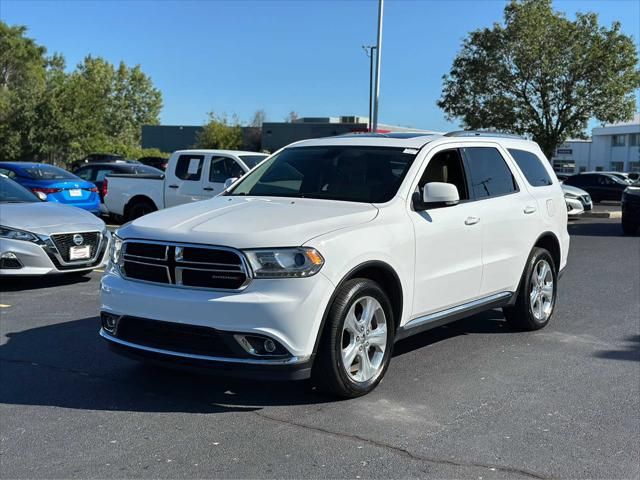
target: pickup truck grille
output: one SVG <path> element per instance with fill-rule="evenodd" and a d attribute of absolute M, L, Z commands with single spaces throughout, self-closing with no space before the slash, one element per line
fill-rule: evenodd
<path fill-rule="evenodd" d="M 125 278 L 142 281 L 187 288 L 238 290 L 247 285 L 249 279 L 248 270 L 240 252 L 226 247 L 215 247 L 187 244 L 171 244 L 158 242 L 138 241 L 133 240 L 124 242 L 123 249 L 123 262 L 121 270 Z"/>

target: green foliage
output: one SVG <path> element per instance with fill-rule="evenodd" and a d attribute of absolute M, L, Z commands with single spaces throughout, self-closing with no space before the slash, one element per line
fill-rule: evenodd
<path fill-rule="evenodd" d="M 48 160 L 64 163 L 79 159 L 91 152 L 113 152 L 128 155 L 140 153 L 141 126 L 145 124 L 157 124 L 162 106 L 161 94 L 138 66 L 128 67 L 121 62 L 117 68 L 102 58 L 87 57 L 71 72 L 67 73 L 64 60 L 59 54 L 46 58 L 46 50 L 24 35 L 27 30 L 23 27 L 10 27 L 0 21 L 0 156 L 3 160 L 30 159 Z"/>
<path fill-rule="evenodd" d="M 556 147 L 568 137 L 583 137 L 590 118 L 609 123 L 630 119 L 636 109 L 634 90 L 640 86 L 640 73 L 637 69 L 638 55 L 633 39 L 621 33 L 619 23 L 614 23 L 610 28 L 600 27 L 595 13 L 578 14 L 574 22 L 553 10 L 551 0 L 511 0 L 504 11 L 504 24 L 471 32 L 454 61 L 450 73 L 444 76 L 444 86 L 442 96 L 438 103 L 449 119 L 460 118 L 465 127 L 475 129 L 494 129 L 532 136 L 550 159 Z"/>
<path fill-rule="evenodd" d="M 236 150 L 241 148 L 243 142 L 242 131 L 238 118 L 234 116 L 231 124 L 225 114 L 221 115 L 216 115 L 213 111 L 209 115 L 209 120 L 204 126 L 198 136 L 197 145 L 198 148 L 214 149 L 223 149 Z"/>

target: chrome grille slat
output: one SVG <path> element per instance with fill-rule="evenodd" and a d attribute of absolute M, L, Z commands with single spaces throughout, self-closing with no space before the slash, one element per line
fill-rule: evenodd
<path fill-rule="evenodd" d="M 124 277 L 133 280 L 175 287 L 214 290 L 240 290 L 246 287 L 250 279 L 249 269 L 242 253 L 233 248 L 192 244 L 169 243 L 141 240 L 126 240 L 123 245 L 123 257 L 122 272 Z M 192 258 L 211 258 L 219 261 L 197 261 Z M 189 260 L 184 260 L 186 251 Z M 228 262 L 222 262 L 218 260 L 230 260 Z M 163 273 L 159 273 L 161 269 L 165 269 Z M 136 253 L 127 253 L 132 250 Z"/>

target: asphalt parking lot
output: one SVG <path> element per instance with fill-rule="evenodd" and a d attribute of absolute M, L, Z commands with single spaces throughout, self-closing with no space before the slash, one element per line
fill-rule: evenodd
<path fill-rule="evenodd" d="M 570 223 L 572 242 L 568 269 L 560 284 L 559 304 L 548 328 L 532 333 L 509 332 L 499 310 L 481 314 L 398 343 L 387 377 L 372 394 L 355 400 L 337 401 L 320 395 L 301 384 L 245 382 L 168 371 L 144 366 L 110 353 L 98 336 L 99 272 L 80 280 L 56 279 L 2 282 L 0 298 L 0 477 L 5 478 L 203 478 L 402 478 L 431 477 L 464 478 L 640 478 L 640 237 L 622 237 L 619 220 L 585 219 Z"/>

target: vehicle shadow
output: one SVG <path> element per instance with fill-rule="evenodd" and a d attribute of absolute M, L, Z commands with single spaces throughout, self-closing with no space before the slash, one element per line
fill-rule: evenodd
<path fill-rule="evenodd" d="M 6 292 L 25 291 L 83 283 L 91 281 L 90 272 L 84 275 L 70 274 L 66 274 L 31 277 L 23 277 L 17 276 L 0 278 L 0 292 Z"/>
<path fill-rule="evenodd" d="M 616 221 L 583 223 L 571 222 L 568 226 L 568 231 L 571 236 L 585 236 L 608 237 L 622 237 L 623 233 L 620 220 Z"/>
<path fill-rule="evenodd" d="M 640 363 L 640 335 L 632 335 L 625 339 L 628 343 L 625 350 L 617 350 L 601 351 L 596 353 L 595 356 L 599 358 L 617 360 L 635 361 Z"/>
<path fill-rule="evenodd" d="M 241 412 L 258 410 L 267 406 L 309 405 L 336 402 L 336 398 L 320 394 L 307 382 L 272 382 L 234 379 L 148 366 L 114 354 L 108 348 L 105 341 L 98 336 L 99 317 L 92 317 L 7 334 L 0 341 L 0 404 L 40 405 L 89 410 L 158 412 L 213 413 L 236 411 Z M 500 333 L 508 330 L 499 311 L 490 311 L 460 321 L 398 342 L 393 356 L 400 356 L 415 349 L 457 336 L 473 333 Z"/>

